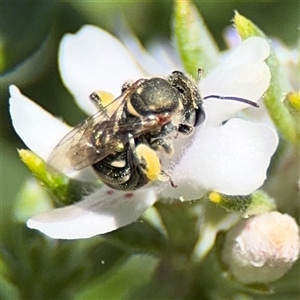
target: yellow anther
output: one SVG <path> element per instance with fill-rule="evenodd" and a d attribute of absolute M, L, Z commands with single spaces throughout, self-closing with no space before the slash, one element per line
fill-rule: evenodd
<path fill-rule="evenodd" d="M 211 192 L 209 195 L 209 197 L 210 201 L 218 204 L 222 202 L 222 195 L 216 192 Z"/>

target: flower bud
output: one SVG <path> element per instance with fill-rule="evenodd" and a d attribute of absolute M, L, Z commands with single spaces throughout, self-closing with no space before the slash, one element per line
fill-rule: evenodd
<path fill-rule="evenodd" d="M 284 99 L 284 103 L 285 105 L 293 116 L 294 116 L 296 120 L 298 120 L 300 113 L 300 93 L 299 91 L 295 92 L 297 91 L 293 92 L 287 93 Z"/>
<path fill-rule="evenodd" d="M 46 166 L 46 164 L 43 159 L 42 159 L 32 151 L 22 149 L 18 151 L 20 156 L 22 160 L 25 164 L 30 170 L 43 187 L 45 187 L 55 199 L 58 204 L 63 205 L 67 205 L 76 202 L 81 199 L 81 197 L 86 195 L 92 192 L 99 185 L 88 182 L 84 182 L 72 179 L 66 175 L 57 172 L 49 171 Z"/>
<path fill-rule="evenodd" d="M 278 212 L 272 212 L 258 215 L 240 222 L 228 232 L 226 236 L 222 253 L 222 258 L 232 275 L 241 282 L 246 284 L 259 283 L 267 283 L 272 282 L 283 276 L 291 267 L 299 256 L 300 245 L 299 232 L 298 226 L 293 218 L 286 214 L 282 214 Z"/>

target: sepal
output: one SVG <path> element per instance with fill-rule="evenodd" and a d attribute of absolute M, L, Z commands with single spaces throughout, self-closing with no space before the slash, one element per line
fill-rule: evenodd
<path fill-rule="evenodd" d="M 248 217 L 254 215 L 260 214 L 271 211 L 276 209 L 276 204 L 273 198 L 268 195 L 262 191 L 256 191 L 251 194 L 244 196 L 235 196 L 227 195 L 216 192 L 210 192 L 208 195 L 209 200 L 214 203 L 224 208 L 229 212 L 235 212 L 240 214 L 244 217 Z"/>

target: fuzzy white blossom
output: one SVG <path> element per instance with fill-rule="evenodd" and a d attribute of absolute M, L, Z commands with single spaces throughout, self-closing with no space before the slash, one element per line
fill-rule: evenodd
<path fill-rule="evenodd" d="M 270 212 L 244 220 L 239 223 L 227 233 L 223 251 L 222 252 L 222 257 L 229 270 L 234 277 L 241 282 L 246 283 L 268 283 L 276 280 L 283 276 L 290 268 L 299 256 L 300 248 L 299 227 L 293 218 L 286 214 L 282 214 L 278 212 Z"/>
<path fill-rule="evenodd" d="M 206 120 L 203 125 L 196 129 L 191 138 L 178 138 L 175 142 L 176 153 L 168 170 L 178 188 L 163 184 L 149 185 L 131 193 L 113 190 L 104 187 L 85 198 L 80 202 L 70 206 L 53 210 L 33 217 L 27 223 L 28 227 L 37 229 L 54 238 L 63 238 L 67 239 L 84 238 L 108 232 L 133 222 L 161 197 L 189 200 L 200 199 L 208 189 L 231 195 L 248 195 L 263 184 L 271 157 L 275 151 L 278 143 L 278 138 L 275 130 L 265 124 L 257 124 L 235 118 L 236 114 L 249 106 L 242 102 L 216 99 L 209 99 L 204 102 Z M 67 34 L 62 40 L 59 52 L 59 66 L 63 81 L 73 96 L 78 106 L 88 114 L 95 113 L 96 109 L 90 102 L 89 95 L 95 90 L 104 90 L 118 96 L 123 82 L 150 76 L 168 76 L 174 69 L 163 69 L 161 64 L 144 51 L 139 51 L 144 60 L 137 61 L 128 48 L 109 33 L 96 27 L 87 25 L 75 34 Z M 268 87 L 270 80 L 270 72 L 264 60 L 269 56 L 269 46 L 263 39 L 253 37 L 243 42 L 227 56 L 221 64 L 200 81 L 199 88 L 202 97 L 210 95 L 232 96 L 246 98 L 257 103 Z M 45 160 L 53 148 L 70 129 L 70 127 L 48 113 L 21 93 L 16 86 L 10 86 L 10 111 L 14 128 L 20 137 L 29 148 Z"/>

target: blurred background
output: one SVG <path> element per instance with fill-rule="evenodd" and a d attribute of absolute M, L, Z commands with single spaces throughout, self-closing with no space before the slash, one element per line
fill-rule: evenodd
<path fill-rule="evenodd" d="M 29 172 L 20 160 L 16 149 L 26 148 L 13 129 L 8 111 L 8 85 L 13 84 L 18 86 L 24 94 L 55 115 L 62 116 L 67 123 L 74 125 L 80 122 L 85 116 L 77 107 L 62 83 L 57 64 L 57 56 L 58 46 L 62 36 L 67 32 L 76 32 L 83 24 L 95 24 L 113 33 L 116 31 L 121 16 L 125 18 L 133 32 L 137 35 L 145 46 L 153 39 L 162 38 L 171 39 L 172 1 L 150 1 L 17 1 L 1 1 L 1 30 L 0 39 L 1 59 L 0 63 L 1 79 L 1 184 L 1 233 L 2 242 L 9 247 L 13 238 L 9 233 L 13 219 L 12 209 L 22 183 L 30 176 Z M 257 25 L 269 36 L 280 40 L 289 47 L 296 47 L 298 42 L 299 14 L 299 3 L 295 1 L 194 1 L 221 50 L 226 48 L 223 38 L 224 31 L 231 23 L 235 10 L 251 20 Z"/>

